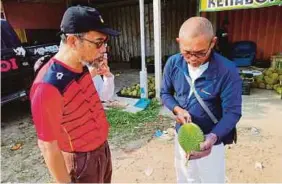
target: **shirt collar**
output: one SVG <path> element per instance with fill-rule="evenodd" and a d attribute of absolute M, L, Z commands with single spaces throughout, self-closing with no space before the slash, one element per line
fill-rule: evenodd
<path fill-rule="evenodd" d="M 201 76 L 200 78 L 206 78 L 207 80 L 211 80 L 217 77 L 218 75 L 218 62 L 215 58 L 217 54 L 213 50 L 212 52 L 208 63 L 208 67 Z M 188 67 L 187 63 L 182 55 L 179 56 L 181 56 L 179 64 L 178 65 L 177 63 L 178 67 L 182 68 L 183 71 L 189 76 L 190 76 L 189 74 Z M 201 66 L 203 66 L 202 64 Z"/>

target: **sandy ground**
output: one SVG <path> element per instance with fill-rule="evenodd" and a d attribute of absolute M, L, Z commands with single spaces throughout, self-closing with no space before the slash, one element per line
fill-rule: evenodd
<path fill-rule="evenodd" d="M 251 96 L 243 96 L 243 116 L 238 125 L 238 144 L 226 147 L 226 181 L 232 183 L 264 183 L 271 182 L 273 183 L 282 182 L 282 177 L 281 173 L 282 167 L 282 145 L 280 142 L 282 139 L 281 131 L 282 125 L 282 100 L 273 91 L 259 90 L 254 90 Z M 124 183 L 135 182 L 147 182 L 151 183 L 156 182 L 162 183 L 167 182 L 173 183 L 176 181 L 175 177 L 173 157 L 174 153 L 173 141 L 165 141 L 161 139 L 154 139 L 148 144 L 136 151 L 128 154 L 122 154 L 114 158 L 115 171 L 113 177 L 114 182 L 120 182 Z M 147 177 L 146 172 L 150 171 L 151 175 Z"/>
<path fill-rule="evenodd" d="M 282 144 L 278 142 L 282 140 L 282 101 L 277 94 L 272 91 L 262 90 L 254 90 L 250 96 L 243 96 L 243 116 L 238 125 L 238 144 L 226 147 L 226 170 L 227 182 L 282 182 Z M 33 127 L 28 106 L 21 104 L 12 104 L 2 108 L 1 117 L 1 182 L 50 182 L 52 181 L 36 145 L 36 137 Z M 135 141 L 129 141 L 122 149 L 111 143 L 113 166 L 113 183 L 173 183 L 176 181 L 174 168 L 173 136 L 168 136 L 168 139 L 154 138 L 148 142 L 148 137 Z M 18 143 L 22 145 L 20 149 L 12 151 L 11 147 Z M 120 85 L 124 82 L 118 82 Z M 171 122 L 167 122 L 168 126 Z"/>

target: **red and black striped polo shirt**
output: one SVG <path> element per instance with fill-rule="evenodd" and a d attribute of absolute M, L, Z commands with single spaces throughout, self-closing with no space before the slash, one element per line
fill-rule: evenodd
<path fill-rule="evenodd" d="M 61 150 L 68 152 L 85 152 L 94 150 L 105 142 L 108 136 L 109 125 L 107 121 L 105 113 L 97 92 L 95 88 L 90 74 L 88 71 L 87 67 L 84 67 L 83 72 L 79 72 L 72 69 L 63 63 L 53 58 L 39 71 L 30 92 L 32 115 L 39 140 L 50 141 L 57 140 Z"/>

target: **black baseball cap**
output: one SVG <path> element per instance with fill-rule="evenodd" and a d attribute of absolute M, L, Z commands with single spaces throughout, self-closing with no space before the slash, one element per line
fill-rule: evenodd
<path fill-rule="evenodd" d="M 68 34 L 83 33 L 91 31 L 96 31 L 112 36 L 118 36 L 120 33 L 117 31 L 112 29 L 107 25 L 105 24 L 103 19 L 101 15 L 95 8 L 84 6 L 72 6 L 67 9 L 64 14 L 60 25 L 61 31 L 60 33 Z"/>

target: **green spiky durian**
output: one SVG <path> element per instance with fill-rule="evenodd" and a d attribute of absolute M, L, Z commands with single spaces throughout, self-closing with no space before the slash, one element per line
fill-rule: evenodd
<path fill-rule="evenodd" d="M 265 76 L 271 76 L 273 72 L 273 70 L 269 70 L 271 69 L 267 70 L 265 73 Z"/>
<path fill-rule="evenodd" d="M 184 150 L 185 152 L 189 154 L 192 151 L 200 151 L 200 143 L 204 141 L 204 135 L 202 131 L 199 126 L 193 123 L 189 123 L 182 125 L 178 133 L 178 140 L 180 145 Z"/>
<path fill-rule="evenodd" d="M 278 79 L 279 75 L 278 73 L 272 73 L 271 78 L 274 79 Z"/>
<path fill-rule="evenodd" d="M 266 89 L 271 90 L 273 89 L 273 85 L 269 84 L 267 84 L 266 87 Z"/>

